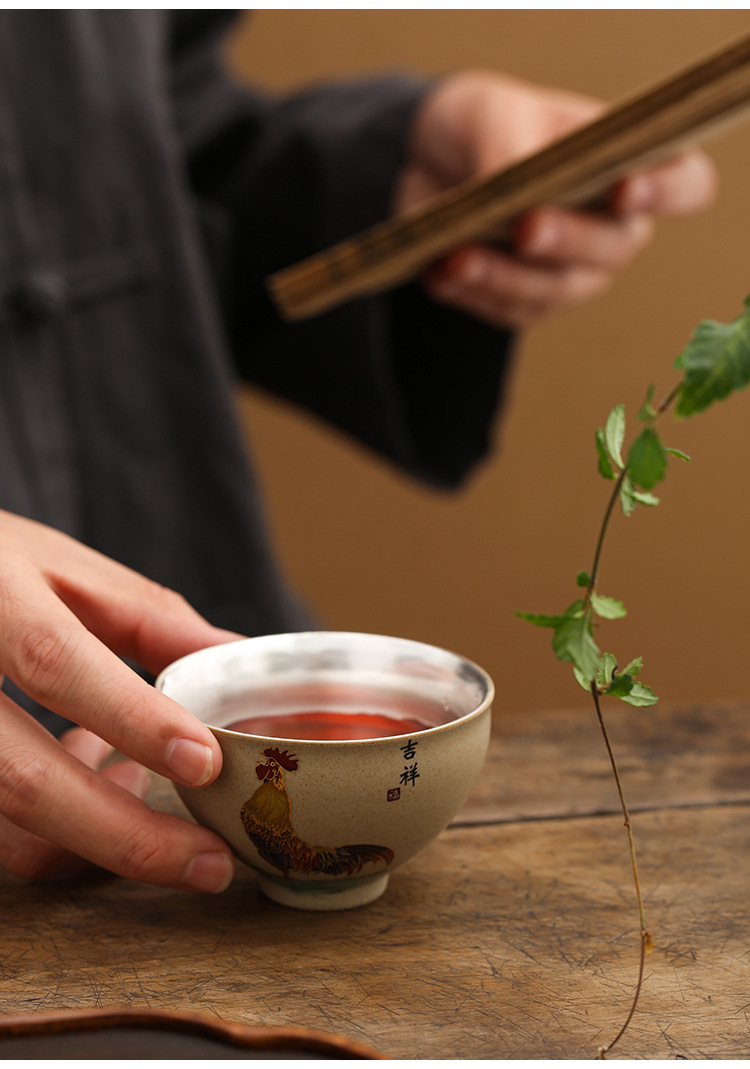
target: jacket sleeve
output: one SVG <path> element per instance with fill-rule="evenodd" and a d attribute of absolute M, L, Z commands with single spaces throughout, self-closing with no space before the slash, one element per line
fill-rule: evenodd
<path fill-rule="evenodd" d="M 249 381 L 312 412 L 423 481 L 445 489 L 459 485 L 490 449 L 510 361 L 511 337 L 428 299 L 417 282 L 381 296 L 354 300 L 337 309 L 295 324 L 281 322 L 263 285 L 266 276 L 387 217 L 412 115 L 428 87 L 411 77 L 398 75 L 319 87 L 275 99 L 233 82 L 222 66 L 221 40 L 233 13 L 203 12 L 172 13 L 171 42 L 173 100 L 181 150 L 202 220 L 225 328 L 239 374 Z"/>

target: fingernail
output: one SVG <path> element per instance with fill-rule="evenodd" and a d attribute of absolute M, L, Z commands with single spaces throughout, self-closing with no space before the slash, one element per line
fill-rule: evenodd
<path fill-rule="evenodd" d="M 232 860 L 226 853 L 218 851 L 202 852 L 195 856 L 188 865 L 185 871 L 181 882 L 184 887 L 191 890 L 212 893 L 220 893 L 228 887 L 232 880 L 234 873 L 234 868 Z"/>
<path fill-rule="evenodd" d="M 191 786 L 200 786 L 208 782 L 211 777 L 213 769 L 213 755 L 210 748 L 194 740 L 185 738 L 176 738 L 169 743 L 165 752 L 165 762 L 166 768 L 185 784 Z"/>

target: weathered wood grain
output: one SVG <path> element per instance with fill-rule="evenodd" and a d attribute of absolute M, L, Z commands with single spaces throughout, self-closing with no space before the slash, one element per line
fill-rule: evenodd
<path fill-rule="evenodd" d="M 750 802 L 750 704 L 739 703 L 713 706 L 679 705 L 636 710 L 610 699 L 603 712 L 632 811 L 667 807 Z M 493 740 L 482 775 L 458 821 L 462 823 L 536 819 L 619 811 L 619 801 L 593 705 L 588 709 L 521 714 L 497 715 L 493 730 Z"/>
<path fill-rule="evenodd" d="M 567 792 L 580 792 L 583 773 L 599 761 L 597 736 L 584 712 L 523 717 L 499 723 L 486 778 L 470 805 L 497 805 L 497 823 L 449 828 L 433 845 L 394 874 L 385 896 L 368 907 L 337 914 L 300 914 L 264 900 L 244 867 L 228 891 L 217 897 L 183 894 L 104 876 L 31 887 L 9 877 L 0 877 L 0 1007 L 5 1014 L 121 1005 L 196 1012 L 250 1025 L 299 1025 L 340 1034 L 397 1058 L 576 1058 L 593 1056 L 615 1034 L 628 1008 L 637 971 L 638 925 L 622 818 L 615 813 L 570 816 Z M 654 712 L 630 713 L 612 729 L 624 748 L 626 777 L 651 809 L 633 818 L 649 925 L 655 934 L 640 1009 L 614 1058 L 745 1058 L 750 1056 L 750 902 L 750 828 L 748 802 L 735 796 L 742 790 L 750 732 L 742 707 L 677 711 L 661 722 L 672 750 L 668 759 Z M 610 788 L 598 771 L 585 790 L 590 804 L 601 809 L 598 786 Z M 698 804 L 678 802 L 694 777 Z M 538 793 L 545 807 L 528 819 L 528 806 Z"/>

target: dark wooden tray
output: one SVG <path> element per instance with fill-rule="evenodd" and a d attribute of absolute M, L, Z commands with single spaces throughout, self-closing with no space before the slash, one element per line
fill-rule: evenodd
<path fill-rule="evenodd" d="M 301 1027 L 252 1027 L 192 1013 L 123 1008 L 45 1013 L 0 1017 L 0 1060 L 177 1059 L 386 1059 L 385 1055 L 339 1036 Z"/>

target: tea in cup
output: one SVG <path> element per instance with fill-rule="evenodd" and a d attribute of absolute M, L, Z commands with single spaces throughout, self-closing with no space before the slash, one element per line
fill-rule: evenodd
<path fill-rule="evenodd" d="M 302 909 L 338 910 L 371 902 L 384 892 L 391 872 L 417 853 L 444 829 L 465 802 L 481 770 L 489 740 L 493 683 L 481 668 L 454 653 L 411 640 L 362 633 L 317 631 L 262 636 L 207 648 L 180 659 L 160 674 L 156 686 L 212 728 L 223 750 L 223 769 L 214 784 L 200 788 L 175 787 L 197 821 L 217 832 L 258 875 L 261 891 L 275 902 Z"/>

